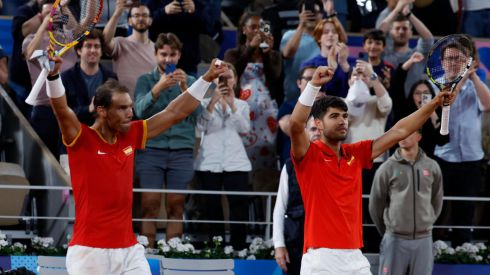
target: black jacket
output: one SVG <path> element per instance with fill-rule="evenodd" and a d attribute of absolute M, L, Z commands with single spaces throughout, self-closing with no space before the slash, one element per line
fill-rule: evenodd
<path fill-rule="evenodd" d="M 66 90 L 66 95 L 68 104 L 73 110 L 77 116 L 81 123 L 88 125 L 92 125 L 95 119 L 93 114 L 89 113 L 88 109 L 91 102 L 93 98 L 89 98 L 89 94 L 87 90 L 88 89 L 82 76 L 82 72 L 78 61 L 73 67 L 67 70 L 61 74 L 62 81 L 64 86 Z M 115 73 L 105 68 L 101 65 L 99 65 L 101 71 L 103 76 L 103 82 L 107 81 L 110 77 L 117 80 L 117 77 Z"/>

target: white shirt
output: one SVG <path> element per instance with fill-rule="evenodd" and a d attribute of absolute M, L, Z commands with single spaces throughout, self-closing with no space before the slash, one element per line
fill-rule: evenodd
<path fill-rule="evenodd" d="M 287 205 L 288 200 L 289 196 L 289 190 L 288 182 L 289 176 L 287 172 L 286 166 L 284 165 L 281 172 L 278 190 L 277 196 L 274 208 L 273 217 L 273 242 L 275 248 L 281 247 L 285 247 L 284 228 L 284 222 Z"/>
<path fill-rule="evenodd" d="M 242 141 L 240 134 L 247 134 L 250 130 L 250 111 L 248 103 L 239 99 L 234 98 L 234 104 L 236 108 L 236 112 L 232 113 L 231 108 L 227 105 L 224 111 L 220 102 L 215 104 L 213 112 L 209 114 L 207 107 L 211 98 L 202 101 L 203 110 L 198 119 L 196 129 L 202 133 L 201 145 L 194 164 L 196 171 L 209 171 L 215 173 L 238 171 L 251 171 L 251 164 Z"/>

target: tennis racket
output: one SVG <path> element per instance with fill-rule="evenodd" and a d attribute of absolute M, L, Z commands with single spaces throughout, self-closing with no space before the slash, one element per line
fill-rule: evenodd
<path fill-rule="evenodd" d="M 81 41 L 84 37 L 88 35 L 98 21 L 102 13 L 103 4 L 104 0 L 79 0 L 80 8 L 80 14 L 73 14 L 68 5 L 69 0 L 57 0 L 53 3 L 49 18 L 48 29 L 50 54 L 56 56 L 61 56 Z M 49 66 L 46 65 L 46 62 L 42 62 L 43 68 L 25 102 L 31 105 L 34 105 L 39 92 L 43 86 L 49 71 Z M 43 55 L 47 58 L 47 52 Z"/>
<path fill-rule="evenodd" d="M 454 34 L 442 38 L 435 43 L 430 50 L 427 58 L 426 69 L 426 73 L 431 81 L 442 90 L 447 87 L 451 87 L 451 93 L 457 85 L 468 71 L 473 61 L 474 51 L 474 47 L 472 42 L 468 36 L 460 34 Z M 449 100 L 445 98 L 442 109 L 441 124 L 440 134 L 446 136 L 449 132 L 448 128 L 450 111 Z"/>

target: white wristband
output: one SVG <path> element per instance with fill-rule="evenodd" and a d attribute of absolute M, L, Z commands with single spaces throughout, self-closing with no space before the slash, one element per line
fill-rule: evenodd
<path fill-rule="evenodd" d="M 301 104 L 309 107 L 313 106 L 315 99 L 321 87 L 317 87 L 313 86 L 309 81 L 308 83 L 304 90 L 301 94 L 298 100 Z"/>
<path fill-rule="evenodd" d="M 48 97 L 53 98 L 57 98 L 62 97 L 65 93 L 65 89 L 61 80 L 61 76 L 56 79 L 51 81 L 47 80 L 46 81 L 46 88 Z"/>
<path fill-rule="evenodd" d="M 187 90 L 187 92 L 195 98 L 200 101 L 202 101 L 211 83 L 206 81 L 201 77 L 191 85 Z"/>

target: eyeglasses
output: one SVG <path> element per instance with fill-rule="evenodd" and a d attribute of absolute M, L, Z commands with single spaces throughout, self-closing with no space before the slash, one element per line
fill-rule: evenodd
<path fill-rule="evenodd" d="M 96 49 L 100 49 L 101 47 L 101 45 L 99 44 L 92 44 L 84 43 L 83 48 L 89 49 L 93 48 Z"/>
<path fill-rule="evenodd" d="M 131 16 L 131 17 L 138 18 L 143 18 L 145 19 L 150 17 L 150 15 L 148 14 L 134 14 L 132 15 Z"/>
<path fill-rule="evenodd" d="M 431 94 L 429 90 L 426 90 L 422 91 L 416 91 L 415 90 L 414 95 L 416 95 Z"/>
<path fill-rule="evenodd" d="M 312 80 L 312 76 L 308 77 L 302 76 L 301 79 L 303 79 L 307 81 L 311 81 Z"/>

